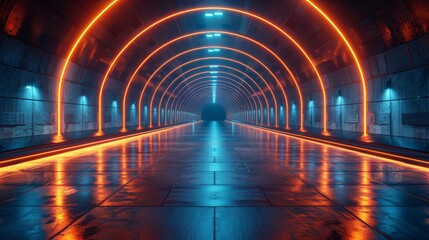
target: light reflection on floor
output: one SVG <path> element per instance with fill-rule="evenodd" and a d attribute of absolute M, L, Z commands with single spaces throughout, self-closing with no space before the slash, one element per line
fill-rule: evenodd
<path fill-rule="evenodd" d="M 55 237 L 59 238 L 122 239 L 146 238 L 185 239 L 253 239 L 257 238 L 274 239 L 294 238 L 299 239 L 317 238 L 324 239 L 422 239 L 429 236 L 429 178 L 428 171 L 413 168 L 307 142 L 227 123 L 207 122 L 156 134 L 67 156 L 55 157 L 22 165 L 14 168 L 14 173 L 7 169 L 0 169 L 0 238 L 34 239 Z"/>

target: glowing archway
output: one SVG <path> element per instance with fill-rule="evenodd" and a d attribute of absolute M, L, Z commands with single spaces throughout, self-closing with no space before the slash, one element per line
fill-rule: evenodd
<path fill-rule="evenodd" d="M 263 90 L 255 80 L 245 73 L 235 68 L 230 67 L 223 65 L 216 65 L 222 68 L 223 67 L 229 69 L 230 69 L 244 75 L 245 76 L 252 81 L 262 94 L 264 98 L 267 105 L 268 105 L 268 101 Z M 202 66 L 191 69 L 183 73 L 172 81 L 171 81 L 169 86 L 164 91 L 160 102 L 161 102 L 164 96 L 173 83 L 177 81 L 182 77 L 188 73 L 189 73 L 195 70 L 201 69 L 207 67 L 211 66 L 209 65 L 204 65 L 206 66 Z M 187 65 L 191 63 L 200 61 L 200 59 L 194 59 L 179 66 L 180 68 Z M 220 58 L 225 61 L 229 61 L 236 62 L 236 60 L 225 58 Z M 151 99 L 151 103 L 152 103 L 157 91 L 156 89 L 153 94 Z M 239 63 L 248 69 L 252 69 L 251 67 L 245 64 Z M 190 78 L 194 76 L 201 75 L 199 74 L 195 74 L 190 77 L 182 81 L 183 82 L 187 81 Z M 166 74 L 168 75 L 162 80 L 166 80 L 164 79 L 170 74 Z M 245 80 L 244 83 L 248 84 Z M 209 71 L 205 73 L 208 73 L 212 71 Z M 273 100 L 275 96 L 273 94 Z M 174 69 L 172 72 L 175 71 Z M 160 86 L 161 84 L 157 85 Z"/>
<path fill-rule="evenodd" d="M 139 101 L 139 108 L 140 108 L 144 93 L 148 85 L 151 81 L 154 76 L 165 66 L 173 60 L 174 60 L 179 57 L 188 53 L 206 49 L 224 49 L 239 53 L 246 56 L 250 58 L 256 62 L 260 65 L 278 82 L 279 82 L 278 78 L 275 75 L 266 65 L 259 60 L 253 56 L 249 54 L 236 49 L 231 48 L 222 46 L 206 46 L 202 47 L 199 47 L 190 49 L 186 51 L 180 53 L 170 58 L 157 68 L 152 74 L 146 82 L 141 93 Z M 275 114 L 275 125 L 277 126 L 278 117 L 278 113 L 277 109 L 278 109 L 277 99 L 274 97 L 274 104 L 276 109 Z M 256 75 L 257 74 L 262 80 L 263 78 L 260 74 L 255 71 Z M 285 102 L 287 102 L 288 101 L 286 96 L 284 96 L 285 98 Z M 151 116 L 151 108 L 149 112 Z M 269 87 L 269 88 L 272 93 L 271 87 Z M 150 124 L 150 127 L 152 127 L 152 124 Z M 275 96 L 273 92 L 272 95 Z"/>
<path fill-rule="evenodd" d="M 122 104 L 123 104 L 122 108 L 126 110 L 126 100 L 128 93 L 130 87 L 136 76 L 145 63 L 155 54 L 163 49 L 168 46 L 178 41 L 190 37 L 210 33 L 215 32 L 221 34 L 229 35 L 243 39 L 253 43 L 262 48 L 276 58 L 289 74 L 291 77 L 297 89 L 298 94 L 300 102 L 300 128 L 303 129 L 304 123 L 304 108 L 303 99 L 300 87 L 293 73 L 284 61 L 275 53 L 270 49 L 263 44 L 253 39 L 243 35 L 231 32 L 219 30 L 212 30 L 208 31 L 202 31 L 191 33 L 184 35 L 180 36 L 165 43 L 149 54 L 139 65 L 134 71 L 129 80 L 126 87 L 124 95 Z M 279 85 L 282 92 L 286 99 L 286 94 L 284 89 L 280 82 Z M 126 122 L 126 115 L 127 114 L 123 113 L 123 122 Z M 289 108 L 287 100 L 286 102 L 286 106 L 287 112 Z M 286 125 L 289 129 L 288 119 L 286 119 L 287 124 Z M 325 88 L 322 81 L 322 92 L 324 88 Z M 125 130 L 127 126 L 123 126 L 123 130 Z M 326 120 L 323 125 L 326 126 Z M 323 107 L 325 108 L 328 106 L 324 105 Z M 103 107 L 99 106 L 99 110 Z M 104 89 L 100 89 L 101 92 Z M 328 118 L 324 118 L 325 120 Z"/>
<path fill-rule="evenodd" d="M 217 65 L 221 68 L 223 67 L 229 69 L 230 69 L 246 76 L 250 78 L 251 80 L 263 95 L 267 106 L 269 105 L 268 101 L 263 91 L 256 82 L 256 81 L 251 78 L 246 74 L 234 68 L 222 65 Z M 186 78 L 179 83 L 173 90 L 170 94 L 170 95 L 167 101 L 166 107 L 167 107 L 170 100 L 171 96 L 173 96 L 177 88 L 183 83 L 187 81 L 193 77 L 198 76 L 203 74 L 205 73 L 198 73 Z M 165 90 L 162 95 L 159 102 L 159 106 L 162 104 L 164 96 L 168 91 L 174 82 L 178 81 L 178 80 L 182 75 L 177 78 L 173 80 L 170 84 Z M 237 75 L 225 72 L 219 71 L 219 73 L 223 73 L 241 80 L 248 86 L 253 89 L 247 82 L 237 76 Z M 192 71 L 211 66 L 209 65 L 205 65 L 207 66 L 202 66 L 194 68 L 184 73 L 183 75 Z M 258 100 L 262 108 L 262 104 L 261 101 L 258 96 L 256 96 Z M 219 77 L 218 75 L 218 78 L 226 78 L 224 77 Z M 256 91 L 255 90 L 255 95 L 256 95 Z"/>
<path fill-rule="evenodd" d="M 176 99 L 178 99 L 182 92 L 185 91 L 190 90 L 185 88 L 188 87 L 193 83 L 195 82 L 202 83 L 210 83 L 213 81 L 212 80 L 211 76 L 204 76 L 206 77 L 201 77 L 194 79 L 192 79 L 192 81 L 187 82 L 185 86 L 183 86 L 181 90 L 177 93 L 175 101 Z M 215 79 L 217 79 L 217 82 L 222 83 L 226 81 L 231 81 L 238 84 L 238 86 L 243 86 L 236 80 L 231 78 L 221 77 L 219 76 Z M 253 94 L 246 88 L 242 88 L 246 90 L 247 94 L 246 96 L 247 96 L 252 99 L 254 103 L 255 109 L 258 109 L 258 105 L 254 99 L 252 98 Z M 259 100 L 260 106 L 259 108 L 262 109 L 262 104 Z M 169 107 L 173 108 L 174 102 L 174 101 L 173 101 L 171 106 Z M 166 103 L 165 108 L 168 109 L 168 105 Z M 158 122 L 159 124 L 160 120 L 158 117 Z"/>
<path fill-rule="evenodd" d="M 106 75 L 108 76 L 116 62 L 125 50 L 140 36 L 150 29 L 163 22 L 169 19 L 185 14 L 198 11 L 211 10 L 224 10 L 242 14 L 256 19 L 267 24 L 282 33 L 294 43 L 301 50 L 303 50 L 296 41 L 280 28 L 276 25 L 265 19 L 254 14 L 244 11 L 232 8 L 218 7 L 204 7 L 202 8 L 195 8 L 175 13 L 159 20 L 146 28 L 133 38 L 121 51 L 110 65 Z M 59 80 L 57 104 L 57 138 L 60 139 L 62 131 L 62 116 L 63 118 L 62 109 L 62 89 L 64 77 L 70 59 L 81 40 L 86 33 L 98 19 L 108 11 L 118 0 L 112 2 L 97 15 L 84 30 L 78 39 L 74 44 L 63 66 L 61 76 Z M 363 129 L 364 136 L 366 136 L 367 130 L 366 122 L 367 122 L 366 116 L 367 108 L 367 97 L 365 79 L 356 55 L 345 37 L 332 21 L 316 6 L 312 2 L 307 0 L 307 2 L 311 3 L 321 14 L 325 16 L 334 27 L 346 43 L 351 51 L 360 71 L 364 93 L 363 91 L 364 99 L 363 108 L 364 120 Z M 317 74 L 320 81 L 321 81 L 320 75 L 316 71 L 316 76 Z M 307 58 L 311 60 L 307 54 L 304 54 Z M 315 69 L 315 65 L 310 61 L 314 69 Z"/>

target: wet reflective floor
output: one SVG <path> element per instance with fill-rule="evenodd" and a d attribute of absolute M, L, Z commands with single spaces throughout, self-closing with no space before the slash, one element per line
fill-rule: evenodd
<path fill-rule="evenodd" d="M 0 239 L 143 239 L 365 239 L 429 239 L 429 171 L 425 169 L 382 160 L 342 150 L 227 123 L 215 122 L 206 122 L 100 147 L 95 147 L 14 166 L 0 169 Z"/>

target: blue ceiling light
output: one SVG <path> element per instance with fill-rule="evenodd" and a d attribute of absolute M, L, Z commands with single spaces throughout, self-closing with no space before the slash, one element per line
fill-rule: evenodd
<path fill-rule="evenodd" d="M 207 12 L 203 15 L 206 17 L 218 17 L 223 16 L 223 12 L 219 11 L 214 11 L 216 12 Z"/>
<path fill-rule="evenodd" d="M 216 65 L 211 65 L 210 68 L 218 68 L 220 66 Z"/>
<path fill-rule="evenodd" d="M 220 49 L 208 49 L 208 51 L 209 53 L 220 52 Z"/>
<path fill-rule="evenodd" d="M 206 37 L 209 38 L 214 38 L 214 37 L 218 38 L 222 36 L 222 34 L 218 33 L 210 33 L 206 34 Z"/>

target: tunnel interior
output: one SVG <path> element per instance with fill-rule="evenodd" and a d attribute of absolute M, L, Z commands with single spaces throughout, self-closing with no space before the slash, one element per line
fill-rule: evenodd
<path fill-rule="evenodd" d="M 429 239 L 429 0 L 0 0 L 0 239 L 364 239 Z"/>
<path fill-rule="evenodd" d="M 221 106 L 217 104 L 211 104 L 203 108 L 201 115 L 201 119 L 205 121 L 222 121 L 226 120 L 226 113 L 225 109 Z"/>
<path fill-rule="evenodd" d="M 429 8 L 426 0 L 370 1 L 338 1 L 310 0 L 270 1 L 269 5 L 261 1 L 168 1 L 168 9 L 164 2 L 131 0 L 91 1 L 8 0 L 0 3 L 0 23 L 2 30 L 0 38 L 0 65 L 2 74 L 0 80 L 0 140 L 3 151 L 48 143 L 141 130 L 200 120 L 202 109 L 216 98 L 216 102 L 224 107 L 228 120 L 289 131 L 302 132 L 421 150 L 427 149 L 429 136 L 428 64 Z"/>

